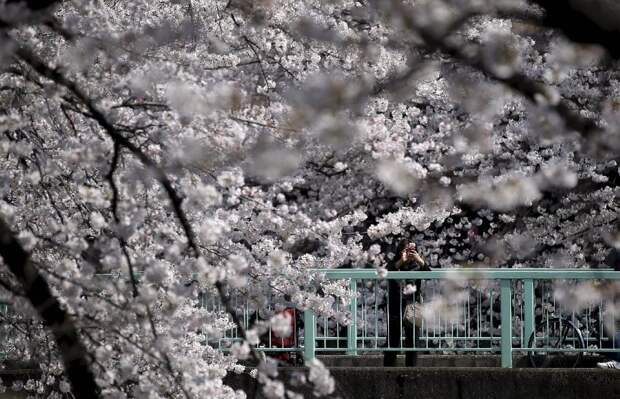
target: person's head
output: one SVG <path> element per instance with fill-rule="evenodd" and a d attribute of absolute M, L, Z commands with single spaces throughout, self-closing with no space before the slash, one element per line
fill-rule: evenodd
<path fill-rule="evenodd" d="M 408 250 L 416 250 L 416 244 L 413 242 L 407 239 L 402 239 L 399 243 L 396 250 L 397 250 L 397 254 L 400 255 L 403 251 Z"/>

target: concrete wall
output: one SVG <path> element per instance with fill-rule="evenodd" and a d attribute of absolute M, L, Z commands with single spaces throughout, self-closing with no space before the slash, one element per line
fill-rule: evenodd
<path fill-rule="evenodd" d="M 472 368 L 368 368 L 332 368 L 331 372 L 337 382 L 337 391 L 334 396 L 344 399 L 509 399 L 612 399 L 620 398 L 620 371 L 589 369 L 526 369 Z M 226 382 L 235 388 L 244 390 L 250 398 L 263 398 L 260 387 L 255 380 L 246 375 L 233 375 L 226 378 Z M 291 374 L 300 369 L 281 369 L 282 381 L 287 381 Z M 311 388 L 292 388 L 308 397 L 312 397 Z"/>
<path fill-rule="evenodd" d="M 417 367 L 500 367 L 502 358 L 498 355 L 486 355 L 470 354 L 462 355 L 419 354 L 417 360 Z M 365 355 L 361 356 L 339 355 L 321 355 L 317 357 L 324 363 L 326 367 L 381 367 L 383 364 L 383 355 Z M 572 368 L 576 360 L 574 356 L 557 356 L 549 363 L 548 367 L 563 368 Z M 577 367 L 582 368 L 594 368 L 597 362 L 605 361 L 605 358 L 597 355 L 586 355 L 581 357 Z M 513 367 L 520 368 L 524 367 L 526 368 L 531 367 L 529 360 L 527 356 L 519 355 L 513 355 Z M 404 355 L 397 355 L 397 365 L 405 366 L 405 362 Z"/>
<path fill-rule="evenodd" d="M 466 358 L 472 362 L 465 367 L 437 367 L 437 362 L 452 362 L 451 357 L 429 356 L 427 360 L 421 357 L 420 361 L 434 367 L 408 368 L 358 367 L 330 367 L 331 372 L 337 383 L 337 392 L 332 396 L 347 399 L 540 399 L 620 399 L 620 371 L 592 369 L 532 369 L 526 368 L 504 369 L 493 367 L 479 367 L 482 364 L 496 360 L 481 356 L 474 360 L 474 356 Z M 244 390 L 250 398 L 264 398 L 256 380 L 245 374 L 228 376 L 225 382 L 235 388 Z M 18 369 L 16 370 L 0 370 L 0 377 L 8 386 L 15 379 L 38 378 L 37 370 Z M 294 373 L 306 372 L 304 368 L 280 368 L 281 380 L 287 382 Z M 14 399 L 26 397 L 23 393 L 0 393 L 0 399 Z M 312 387 L 291 388 L 309 398 L 312 397 Z M 345 362 L 346 357 L 342 357 L 339 361 Z"/>

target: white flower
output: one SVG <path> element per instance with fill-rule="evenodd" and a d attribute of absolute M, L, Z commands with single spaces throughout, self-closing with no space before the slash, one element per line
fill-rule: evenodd
<path fill-rule="evenodd" d="M 127 357 L 123 357 L 120 361 L 117 369 L 119 378 L 123 381 L 128 379 L 133 376 L 136 371 L 137 367 L 133 363 L 133 359 Z"/>
<path fill-rule="evenodd" d="M 315 358 L 310 361 L 306 362 L 306 365 L 309 369 L 309 373 L 308 380 L 314 384 L 314 391 L 315 395 L 320 396 L 330 395 L 334 392 L 335 388 L 335 381 L 321 361 Z"/>
<path fill-rule="evenodd" d="M 540 184 L 544 186 L 562 188 L 574 188 L 578 182 L 578 175 L 565 164 L 561 163 L 552 163 L 542 168 L 539 176 Z"/>
<path fill-rule="evenodd" d="M 33 249 L 39 240 L 29 231 L 24 230 L 19 233 L 18 237 L 21 244 L 24 248 L 25 250 L 29 251 Z"/>
<path fill-rule="evenodd" d="M 251 345 L 258 345 L 260 341 L 258 332 L 254 329 L 250 329 L 246 331 L 246 338 L 247 342 Z"/>
<path fill-rule="evenodd" d="M 252 165 L 250 175 L 259 176 L 268 181 L 274 181 L 287 175 L 291 174 L 299 167 L 301 160 L 301 156 L 296 150 L 274 143 L 260 144 L 254 149 L 254 153 L 252 159 Z"/>
<path fill-rule="evenodd" d="M 206 105 L 204 95 L 201 88 L 187 82 L 175 81 L 177 82 L 172 82 L 167 85 L 165 95 L 171 107 L 177 111 L 180 115 L 188 117 L 206 111 Z"/>
<path fill-rule="evenodd" d="M 451 179 L 450 178 L 446 176 L 442 176 L 439 180 L 440 184 L 446 187 L 450 185 L 451 181 Z"/>
<path fill-rule="evenodd" d="M 262 389 L 263 393 L 267 399 L 280 399 L 284 398 L 285 394 L 285 390 L 284 385 L 282 382 L 275 380 L 268 379 L 264 384 Z"/>
<path fill-rule="evenodd" d="M 340 162 L 336 162 L 333 167 L 336 172 L 341 172 L 347 169 L 348 165 L 346 163 Z"/>
<path fill-rule="evenodd" d="M 71 387 L 69 383 L 65 380 L 64 379 L 59 382 L 59 388 L 62 393 L 67 394 L 70 392 L 71 392 Z"/>
<path fill-rule="evenodd" d="M 285 266 L 288 262 L 288 258 L 286 252 L 280 251 L 275 251 L 269 254 L 267 262 L 268 266 L 273 268 L 280 269 Z"/>
<path fill-rule="evenodd" d="M 290 336 L 292 332 L 292 318 L 290 314 L 286 312 L 281 312 L 272 317 L 270 321 L 271 326 L 272 330 L 276 337 L 284 338 Z"/>
<path fill-rule="evenodd" d="M 33 172 L 27 175 L 27 178 L 30 183 L 34 185 L 38 185 L 41 180 L 41 176 L 39 172 L 37 171 L 33 171 Z"/>
<path fill-rule="evenodd" d="M 196 188 L 196 199 L 205 206 L 212 206 L 220 204 L 222 198 L 220 194 L 214 186 L 210 185 L 201 185 Z"/>
<path fill-rule="evenodd" d="M 238 187 L 243 186 L 244 182 L 244 178 L 242 172 L 237 169 L 233 170 L 225 171 L 219 175 L 217 179 L 218 183 L 223 187 L 228 188 Z"/>
<path fill-rule="evenodd" d="M 245 271 L 248 267 L 248 263 L 244 256 L 240 256 L 242 255 L 232 254 L 234 255 L 230 255 L 227 261 L 227 268 L 234 271 L 238 273 Z"/>
<path fill-rule="evenodd" d="M 0 133 L 11 130 L 15 130 L 19 128 L 23 122 L 22 122 L 20 117 L 16 114 L 12 114 L 5 115 L 0 115 Z M 0 54 L 2 54 L 2 50 L 0 50 Z"/>
<path fill-rule="evenodd" d="M 90 222 L 93 228 L 97 230 L 99 230 L 107 226 L 107 224 L 103 216 L 98 212 L 92 212 L 90 215 Z"/>
<path fill-rule="evenodd" d="M 145 273 L 145 277 L 147 281 L 153 284 L 162 284 L 170 275 L 169 270 L 163 262 L 156 262 L 150 265 L 149 265 Z"/>
<path fill-rule="evenodd" d="M 529 206 L 542 197 L 542 195 L 534 178 L 519 176 L 503 176 L 493 180 L 486 180 L 476 184 L 471 184 L 459 186 L 457 190 L 462 201 L 471 203 L 484 205 L 496 210 L 503 211 L 511 210 L 519 206 Z"/>
<path fill-rule="evenodd" d="M 237 364 L 233 366 L 233 372 L 236 374 L 241 374 L 245 371 L 246 367 L 242 365 L 238 364 Z"/>
<path fill-rule="evenodd" d="M 227 225 L 221 220 L 213 218 L 209 218 L 202 221 L 199 231 L 200 237 L 203 242 L 209 245 L 212 245 L 218 242 L 227 231 L 229 231 L 229 226 Z"/>
<path fill-rule="evenodd" d="M 93 205 L 98 208 L 102 208 L 107 206 L 108 202 L 103 192 L 96 188 L 84 186 L 80 186 L 78 190 L 80 195 L 84 201 Z"/>
<path fill-rule="evenodd" d="M 405 195 L 411 193 L 417 185 L 418 181 L 426 177 L 427 171 L 419 163 L 409 160 L 401 162 L 393 161 L 384 161 L 379 164 L 376 171 L 378 179 L 382 182 L 396 193 L 400 195 Z"/>
<path fill-rule="evenodd" d="M 238 342 L 234 342 L 230 349 L 232 356 L 240 360 L 246 360 L 249 356 L 251 352 L 250 348 L 247 342 L 240 343 Z"/>
<path fill-rule="evenodd" d="M 406 295 L 413 295 L 417 290 L 416 286 L 412 284 L 408 284 L 404 287 L 403 294 Z"/>

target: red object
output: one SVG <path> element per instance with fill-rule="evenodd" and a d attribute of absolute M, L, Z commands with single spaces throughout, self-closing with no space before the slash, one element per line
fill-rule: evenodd
<path fill-rule="evenodd" d="M 272 332 L 270 341 L 271 347 L 278 348 L 293 348 L 295 344 L 296 328 L 295 329 L 296 320 L 295 316 L 296 316 L 294 308 L 287 308 L 278 314 L 288 314 L 290 317 L 290 327 L 291 332 L 289 336 L 283 337 L 277 337 Z M 285 361 L 290 361 L 290 353 L 286 352 L 278 352 L 273 355 L 274 358 Z"/>

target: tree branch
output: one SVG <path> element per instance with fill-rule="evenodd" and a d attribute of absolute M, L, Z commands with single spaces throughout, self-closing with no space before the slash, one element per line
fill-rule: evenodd
<path fill-rule="evenodd" d="M 570 102 L 563 99 L 555 99 L 550 90 L 546 85 L 535 81 L 522 73 L 515 73 L 508 77 L 497 76 L 488 68 L 479 52 L 472 55 L 463 48 L 462 43 L 456 43 L 448 40 L 446 35 L 436 35 L 431 30 L 420 27 L 410 15 L 403 12 L 406 24 L 409 29 L 419 35 L 430 48 L 438 50 L 481 72 L 524 96 L 534 103 L 539 103 L 541 98 L 546 100 L 547 106 L 561 118 L 567 127 L 579 133 L 586 139 L 601 131 L 594 120 L 583 116 L 574 110 Z M 475 14 L 465 12 L 462 18 L 457 18 L 458 26 L 462 25 L 470 16 Z M 449 30 L 452 31 L 454 27 Z"/>
<path fill-rule="evenodd" d="M 113 125 L 104 114 L 84 92 L 72 81 L 68 79 L 56 69 L 50 68 L 33 53 L 21 46 L 16 49 L 16 55 L 28 64 L 41 75 L 68 89 L 76 98 L 86 106 L 90 115 L 105 131 L 115 143 L 127 149 L 152 171 L 156 179 L 163 187 L 169 199 L 175 214 L 180 224 L 188 242 L 188 246 L 192 249 L 196 258 L 201 257 L 201 252 L 197 242 L 196 236 L 182 207 L 182 199 L 173 186 L 171 181 L 162 169 L 138 147 L 121 134 Z M 223 305 L 237 327 L 242 338 L 247 339 L 246 331 L 234 308 L 230 297 L 227 293 L 223 283 L 219 280 L 215 285 Z M 259 357 L 254 349 L 251 353 L 254 360 L 258 361 Z"/>
<path fill-rule="evenodd" d="M 74 82 L 69 80 L 57 70 L 49 67 L 44 63 L 34 54 L 20 46 L 16 51 L 16 55 L 28 64 L 41 75 L 66 88 L 86 106 L 90 115 L 106 132 L 113 141 L 122 147 L 126 148 L 133 154 L 153 173 L 155 178 L 159 181 L 169 198 L 175 214 L 177 216 L 187 238 L 189 247 L 195 252 L 196 256 L 200 253 L 196 241 L 195 234 L 189 223 L 187 218 L 181 207 L 182 203 L 182 199 L 174 188 L 172 183 L 164 171 L 139 148 L 126 138 L 117 130 L 103 113 L 94 103 Z"/>

